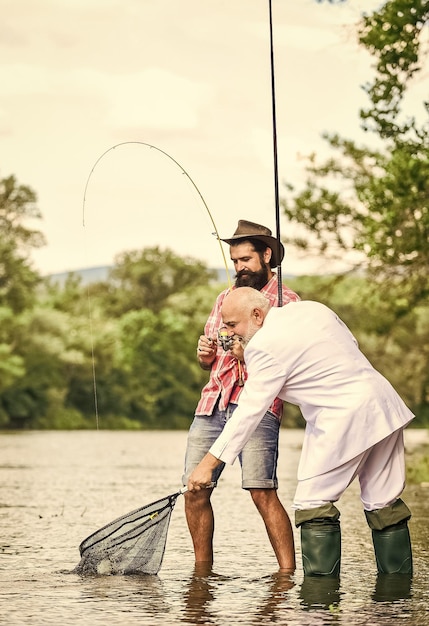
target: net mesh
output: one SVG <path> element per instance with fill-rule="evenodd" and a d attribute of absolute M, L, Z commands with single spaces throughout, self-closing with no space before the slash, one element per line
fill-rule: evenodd
<path fill-rule="evenodd" d="M 179 491 L 131 512 L 116 519 L 92 534 L 82 541 L 79 547 L 81 559 L 74 571 L 80 574 L 131 574 L 135 573 L 156 574 L 162 565 L 171 515 L 178 497 L 183 492 Z"/>

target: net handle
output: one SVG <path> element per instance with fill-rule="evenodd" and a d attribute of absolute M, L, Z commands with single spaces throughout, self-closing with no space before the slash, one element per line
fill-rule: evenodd
<path fill-rule="evenodd" d="M 204 488 L 211 489 L 209 488 L 213 488 L 217 485 L 216 484 L 215 482 L 211 482 Z M 179 492 L 179 494 L 183 494 L 187 492 L 188 490 L 187 486 L 184 486 Z"/>

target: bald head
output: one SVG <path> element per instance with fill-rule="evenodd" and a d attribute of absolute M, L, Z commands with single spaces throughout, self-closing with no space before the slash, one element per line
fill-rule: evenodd
<path fill-rule="evenodd" d="M 259 308 L 267 313 L 270 307 L 270 303 L 268 299 L 256 289 L 249 287 L 241 287 L 231 291 L 224 299 L 222 309 L 223 314 L 224 309 L 228 310 L 231 308 L 237 309 L 244 312 L 250 312 L 252 308 Z"/>
<path fill-rule="evenodd" d="M 249 287 L 240 287 L 230 292 L 225 298 L 222 305 L 222 316 L 223 322 L 229 331 L 242 338 L 247 342 L 263 324 L 265 318 L 271 306 L 269 300 L 256 289 Z"/>

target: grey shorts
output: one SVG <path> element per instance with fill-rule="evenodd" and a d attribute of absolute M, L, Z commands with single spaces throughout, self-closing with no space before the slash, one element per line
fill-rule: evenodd
<path fill-rule="evenodd" d="M 242 472 L 242 489 L 258 488 L 269 489 L 278 489 L 277 475 L 278 445 L 280 423 L 275 415 L 268 411 L 263 418 L 250 439 L 245 446 L 239 456 Z M 195 416 L 190 428 L 188 436 L 185 460 L 185 468 L 182 480 L 185 486 L 189 476 L 208 451 L 221 432 L 237 405 L 231 403 L 225 411 L 221 411 L 216 407 L 211 416 Z M 224 468 L 223 463 L 213 472 L 212 481 L 216 484 Z"/>

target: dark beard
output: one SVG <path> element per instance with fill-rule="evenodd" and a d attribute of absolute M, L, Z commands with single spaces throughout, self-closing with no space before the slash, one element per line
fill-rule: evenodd
<path fill-rule="evenodd" d="M 260 290 L 267 284 L 268 280 L 268 269 L 266 265 L 263 265 L 260 270 L 255 272 L 248 270 L 242 270 L 236 274 L 235 279 L 235 286 L 238 287 L 248 286 L 258 290 Z"/>

